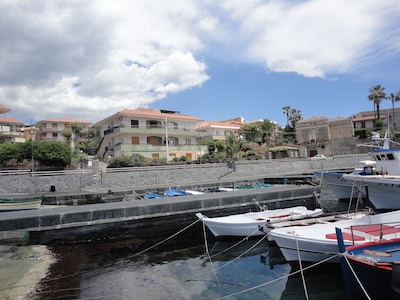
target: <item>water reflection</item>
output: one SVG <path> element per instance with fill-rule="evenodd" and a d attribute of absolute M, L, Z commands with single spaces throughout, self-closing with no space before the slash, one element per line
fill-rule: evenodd
<path fill-rule="evenodd" d="M 278 247 L 268 244 L 267 239 L 257 239 L 238 241 L 204 241 L 201 225 L 187 231 L 172 239 L 138 255 L 142 251 L 160 242 L 164 237 L 152 238 L 146 237 L 121 240 L 62 245 L 55 245 L 50 248 L 58 260 L 51 268 L 49 275 L 43 279 L 36 291 L 31 294 L 31 299 L 143 299 L 260 299 L 305 299 L 305 293 L 309 293 L 309 299 L 345 299 L 341 274 L 338 268 L 325 267 L 306 272 L 303 277 L 294 273 L 282 256 Z M 324 204 L 332 210 L 346 209 L 346 205 L 338 203 L 336 199 L 327 199 Z"/>

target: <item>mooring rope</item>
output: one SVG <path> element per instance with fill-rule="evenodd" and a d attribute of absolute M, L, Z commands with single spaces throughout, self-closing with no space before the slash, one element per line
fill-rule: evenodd
<path fill-rule="evenodd" d="M 198 219 L 192 223 L 174 234 L 155 244 L 143 250 L 132 255 L 127 257 L 127 259 L 137 256 L 146 252 L 162 244 L 178 235 L 194 225 L 201 220 L 199 219 Z"/>
<path fill-rule="evenodd" d="M 303 287 L 305 294 L 306 299 L 308 300 L 309 298 L 306 284 L 304 276 L 304 270 L 303 272 L 302 262 L 299 249 L 298 243 L 298 239 L 296 237 L 296 246 L 298 258 L 301 274 L 302 279 Z"/>
<path fill-rule="evenodd" d="M 264 283 L 258 285 L 241 291 L 217 298 L 214 300 L 220 300 L 236 296 L 240 294 L 254 290 L 273 283 L 278 281 L 289 277 L 297 274 L 301 271 L 299 270 L 298 270 L 291 273 L 283 276 L 272 280 L 268 282 Z M 332 256 L 320 261 L 314 264 L 306 267 L 302 270 L 307 270 L 315 267 L 328 261 L 333 259 L 339 255 L 340 254 L 336 254 Z"/>
<path fill-rule="evenodd" d="M 159 242 L 154 245 L 147 248 L 139 252 L 127 257 L 126 260 L 144 253 L 154 248 L 171 239 L 188 229 L 201 220 L 197 218 L 197 220 L 187 226 L 179 231 Z M 71 274 L 55 277 L 50 279 L 43 280 L 43 282 L 50 282 L 64 279 L 76 276 L 80 274 L 80 272 L 76 272 Z M 14 287 L 27 286 L 25 285 L 12 285 L 0 290 L 0 291 L 3 290 Z M 36 292 L 39 294 L 44 294 L 57 291 L 58 290 L 52 290 L 50 291 L 46 291 Z M 113 265 L 115 263 L 111 263 L 104 265 L 103 268 L 108 267 Z M 102 272 L 103 274 L 107 272 L 108 271 L 103 270 Z M 96 274 L 91 275 L 96 277 Z M 62 291 L 61 288 L 60 291 Z"/>
<path fill-rule="evenodd" d="M 347 264 L 353 275 L 360 286 L 363 292 L 367 298 L 367 299 L 371 300 L 371 298 L 368 294 L 366 290 L 358 277 L 351 265 L 346 255 L 344 255 L 340 254 L 344 257 Z"/>
<path fill-rule="evenodd" d="M 211 258 L 209 251 L 207 239 L 206 226 L 204 222 L 202 222 L 203 224 L 203 233 L 205 244 L 206 253 L 208 257 L 210 263 L 215 277 L 217 281 L 218 284 L 219 282 L 216 270 L 215 270 L 212 259 Z"/>
<path fill-rule="evenodd" d="M 257 229 L 249 235 L 245 237 L 244 238 L 233 245 L 217 253 L 212 255 L 211 257 L 214 257 L 222 254 L 234 248 L 244 242 L 249 240 L 253 235 L 259 231 L 261 230 L 259 229 Z M 263 239 L 269 235 L 265 234 Z"/>
<path fill-rule="evenodd" d="M 216 271 L 217 271 L 223 268 L 237 260 L 246 254 L 254 248 L 260 243 L 268 236 L 267 234 L 263 235 L 263 237 L 245 251 L 238 256 L 215 269 L 212 261 L 212 257 L 214 257 L 223 253 L 227 251 L 227 249 L 231 249 L 244 241 L 249 240 L 249 239 L 252 235 L 258 231 L 258 229 L 252 233 L 248 236 L 244 238 L 240 241 L 232 246 L 214 255 L 210 255 L 208 251 L 208 244 L 205 229 L 203 226 L 204 230 L 204 236 L 206 252 L 207 253 L 208 259 L 211 264 L 213 272 L 214 273 L 216 278 L 217 278 L 217 276 Z M 200 278 L 209 274 L 208 272 L 195 277 L 190 279 L 185 280 L 187 281 L 186 282 L 192 281 L 196 279 Z"/>

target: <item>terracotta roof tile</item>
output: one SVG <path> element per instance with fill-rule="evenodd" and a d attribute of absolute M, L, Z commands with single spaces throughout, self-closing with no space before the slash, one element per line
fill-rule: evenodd
<path fill-rule="evenodd" d="M 4 123 L 15 124 L 22 125 L 25 124 L 21 121 L 14 118 L 0 117 L 0 123 Z"/>

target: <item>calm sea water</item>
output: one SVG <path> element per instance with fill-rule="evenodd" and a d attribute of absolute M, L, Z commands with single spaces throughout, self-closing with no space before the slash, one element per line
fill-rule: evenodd
<path fill-rule="evenodd" d="M 156 240 L 143 238 L 51 246 L 50 249 L 58 260 L 53 264 L 47 277 L 43 279 L 31 296 L 34 299 L 241 299 L 306 299 L 306 292 L 309 299 L 345 299 L 345 295 L 340 267 L 324 266 L 305 272 L 304 277 L 294 272 L 284 260 L 277 247 L 269 246 L 266 240 L 229 241 L 223 242 L 213 240 L 209 234 L 205 236 L 200 224 L 154 247 L 166 237 Z M 327 193 L 321 198 L 324 208 L 329 211 L 345 210 L 347 205 L 338 201 Z M 149 247 L 151 250 L 140 253 Z"/>

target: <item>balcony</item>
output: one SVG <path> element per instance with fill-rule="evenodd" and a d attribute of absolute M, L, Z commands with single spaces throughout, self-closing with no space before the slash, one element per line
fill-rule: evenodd
<path fill-rule="evenodd" d="M 165 152 L 166 150 L 166 146 L 164 145 L 157 146 L 149 145 L 133 145 L 123 144 L 119 144 L 112 147 L 115 151 L 130 152 Z M 184 151 L 189 152 L 194 151 L 198 151 L 201 149 L 198 147 L 203 147 L 202 150 L 206 149 L 206 146 L 194 145 L 169 145 L 168 150 L 169 148 L 169 152 L 182 152 Z"/>
<path fill-rule="evenodd" d="M 143 127 L 139 128 L 135 127 L 134 128 L 122 127 L 113 127 L 115 128 L 111 128 L 104 131 L 104 135 L 112 134 L 116 135 L 124 133 L 125 134 L 133 134 L 152 135 L 165 136 L 166 134 L 166 130 L 165 128 L 155 127 L 151 127 L 147 128 Z M 191 130 L 187 128 L 180 128 L 178 129 L 168 128 L 168 135 L 173 136 L 197 136 L 198 132 L 193 129 L 194 130 Z"/>

